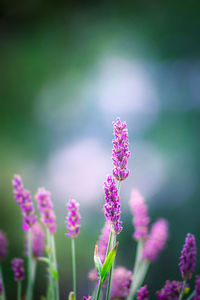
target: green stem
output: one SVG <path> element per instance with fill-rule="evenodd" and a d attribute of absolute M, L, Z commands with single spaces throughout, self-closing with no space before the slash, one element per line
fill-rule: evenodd
<path fill-rule="evenodd" d="M 55 299 L 54 297 L 53 280 L 53 274 L 52 276 L 53 270 L 52 257 L 51 240 L 51 234 L 48 228 L 47 231 L 47 245 L 48 251 L 49 267 L 49 282 L 47 292 L 47 299 L 50 300 Z"/>
<path fill-rule="evenodd" d="M 35 277 L 36 271 L 37 263 L 36 259 L 33 259 L 32 264 L 32 278 L 33 292 L 34 290 Z"/>
<path fill-rule="evenodd" d="M 186 300 L 191 300 L 195 295 L 195 289 L 193 292 Z"/>
<path fill-rule="evenodd" d="M 57 263 L 56 253 L 55 242 L 54 236 L 55 235 L 51 234 L 51 240 L 52 252 L 53 260 L 55 268 L 55 269 L 57 273 L 58 274 Z M 59 300 L 59 287 L 58 276 L 57 277 L 55 280 L 55 286 L 56 300 Z"/>
<path fill-rule="evenodd" d="M 135 279 L 134 287 L 133 288 L 130 295 L 130 299 L 134 299 L 135 296 L 138 289 L 142 284 L 144 280 L 148 270 L 150 263 L 149 261 L 144 261 L 138 271 L 138 273 Z"/>
<path fill-rule="evenodd" d="M 6 300 L 6 294 L 4 282 L 3 277 L 2 267 L 0 263 L 0 277 L 2 282 L 3 294 L 1 296 L 2 300 Z"/>
<path fill-rule="evenodd" d="M 110 248 L 113 234 L 112 231 L 112 226 L 111 224 L 111 229 L 110 233 L 109 240 L 106 253 L 105 260 L 108 255 L 110 250 Z"/>
<path fill-rule="evenodd" d="M 110 272 L 109 277 L 107 290 L 106 299 L 107 300 L 110 298 L 110 294 L 112 286 L 112 272 L 113 274 L 115 260 L 114 259 Z M 116 243 L 116 236 L 114 233 L 112 241 L 112 247 L 113 249 Z"/>
<path fill-rule="evenodd" d="M 33 229 L 29 228 L 28 235 L 28 279 L 27 296 L 27 300 L 32 300 L 32 230 Z"/>
<path fill-rule="evenodd" d="M 71 243 L 72 247 L 72 263 L 73 279 L 73 289 L 75 296 L 75 300 L 76 298 L 76 264 L 75 249 L 75 240 L 74 238 L 70 239 L 72 240 L 72 245 Z"/>
<path fill-rule="evenodd" d="M 142 255 L 144 244 L 144 243 L 141 239 L 137 244 L 137 246 L 135 262 L 133 270 L 133 276 L 134 280 L 132 280 L 131 288 L 130 290 L 130 294 L 128 298 L 128 300 L 131 300 L 131 296 L 133 292 L 135 284 L 135 281 L 136 275 L 138 271 L 139 266 L 141 262 Z"/>
<path fill-rule="evenodd" d="M 17 286 L 17 300 L 21 300 L 21 281 L 18 281 Z"/>
<path fill-rule="evenodd" d="M 181 292 L 179 296 L 179 300 L 181 300 L 183 295 L 184 289 L 186 284 L 186 280 L 185 282 L 184 280 L 183 285 Z"/>
<path fill-rule="evenodd" d="M 99 283 L 96 296 L 96 300 L 98 300 L 100 295 L 101 287 L 101 281 L 99 281 Z"/>

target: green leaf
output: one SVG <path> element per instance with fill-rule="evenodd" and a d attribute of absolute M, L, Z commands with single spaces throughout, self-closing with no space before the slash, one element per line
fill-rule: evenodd
<path fill-rule="evenodd" d="M 99 281 L 101 279 L 101 275 L 102 265 L 101 261 L 98 255 L 98 241 L 95 246 L 94 257 L 94 261 L 98 276 Z"/>
<path fill-rule="evenodd" d="M 68 300 L 76 300 L 75 297 L 75 296 L 74 292 L 71 291 L 68 296 Z"/>
<path fill-rule="evenodd" d="M 54 279 L 57 279 L 58 277 L 58 272 L 54 269 L 52 269 L 52 275 Z"/>
<path fill-rule="evenodd" d="M 113 262 L 115 258 L 118 245 L 118 241 L 115 246 L 110 252 L 107 257 L 102 267 L 101 274 L 101 285 L 104 282 L 112 266 Z"/>

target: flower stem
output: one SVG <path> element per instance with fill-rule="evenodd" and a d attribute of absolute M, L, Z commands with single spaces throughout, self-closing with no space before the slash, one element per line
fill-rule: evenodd
<path fill-rule="evenodd" d="M 101 287 L 101 281 L 99 281 L 99 283 L 96 296 L 96 300 L 98 300 L 100 295 Z"/>
<path fill-rule="evenodd" d="M 135 296 L 138 289 L 142 284 L 144 280 L 148 270 L 150 263 L 149 261 L 145 260 L 141 265 L 136 276 L 133 288 L 130 294 L 130 299 L 134 299 Z"/>
<path fill-rule="evenodd" d="M 184 281 L 183 284 L 183 286 L 180 294 L 178 299 L 181 300 L 183 295 L 184 290 L 186 283 L 186 281 Z"/>
<path fill-rule="evenodd" d="M 51 244 L 52 252 L 53 260 L 56 272 L 58 273 L 57 264 L 56 252 L 55 243 L 54 235 L 51 234 Z M 59 300 L 59 288 L 58 275 L 57 278 L 55 280 L 55 286 L 56 300 Z"/>
<path fill-rule="evenodd" d="M 137 274 L 139 266 L 141 262 L 142 255 L 144 244 L 144 243 L 141 239 L 137 244 L 137 246 L 135 262 L 133 270 L 133 278 L 130 291 L 130 297 L 129 295 L 128 300 L 131 300 L 131 295 L 133 294 L 135 283 L 136 274 Z"/>
<path fill-rule="evenodd" d="M 115 260 L 114 259 L 110 272 L 109 277 L 107 290 L 106 299 L 107 300 L 110 298 L 110 294 L 112 286 L 112 272 L 113 274 Z M 113 249 L 116 243 L 116 236 L 114 233 L 112 241 L 112 247 Z"/>
<path fill-rule="evenodd" d="M 53 271 L 52 266 L 53 268 L 52 261 L 52 256 L 51 239 L 51 235 L 49 229 L 47 229 L 47 245 L 48 251 L 49 267 L 49 283 L 47 293 L 47 298 L 48 300 L 55 299 L 54 297 L 53 280 L 53 274 L 52 276 Z"/>
<path fill-rule="evenodd" d="M 76 264 L 75 249 L 75 239 L 73 238 L 71 239 L 72 243 L 72 263 L 73 279 L 73 289 L 75 296 L 75 300 L 76 298 Z"/>
<path fill-rule="evenodd" d="M 32 300 L 32 230 L 33 229 L 29 228 L 28 235 L 28 279 L 27 296 L 27 300 Z"/>
<path fill-rule="evenodd" d="M 191 300 L 195 295 L 195 289 L 191 294 L 186 300 Z"/>
<path fill-rule="evenodd" d="M 17 300 L 21 300 L 21 281 L 18 281 L 17 284 Z"/>
<path fill-rule="evenodd" d="M 4 282 L 3 278 L 3 274 L 1 264 L 0 265 L 0 276 L 2 283 L 3 290 L 3 294 L 1 296 L 2 300 L 6 300 L 6 294 Z"/>

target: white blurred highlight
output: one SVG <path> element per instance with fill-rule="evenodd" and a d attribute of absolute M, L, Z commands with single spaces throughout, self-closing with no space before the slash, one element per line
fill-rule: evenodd
<path fill-rule="evenodd" d="M 48 170 L 50 185 L 56 194 L 58 199 L 62 201 L 67 199 L 70 195 L 78 201 L 93 204 L 95 205 L 97 201 L 103 197 L 103 183 L 105 179 L 105 175 L 112 170 L 112 162 L 109 155 L 105 151 L 99 141 L 91 138 L 92 139 L 84 139 L 57 150 L 49 159 Z"/>

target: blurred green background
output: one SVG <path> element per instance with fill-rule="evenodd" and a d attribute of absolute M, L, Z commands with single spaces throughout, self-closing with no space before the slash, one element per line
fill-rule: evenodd
<path fill-rule="evenodd" d="M 122 217 L 124 229 L 119 237 L 120 244 L 116 263 L 132 269 L 135 247 L 132 237 L 133 230 L 132 219 L 128 203 L 132 188 L 138 188 L 148 201 L 152 223 L 159 217 L 168 218 L 170 225 L 170 238 L 165 250 L 151 267 L 146 281 L 152 295 L 163 286 L 166 279 L 180 279 L 178 261 L 186 233 L 190 232 L 196 235 L 198 248 L 200 249 L 200 205 L 199 198 L 200 158 L 200 41 L 199 34 L 200 24 L 199 15 L 200 3 L 196 1 L 123 1 L 36 1 L 2 1 L 1 3 L 0 24 L 0 121 L 0 155 L 1 161 L 0 184 L 0 228 L 7 233 L 9 241 L 9 255 L 7 261 L 3 263 L 8 299 L 14 299 L 16 286 L 13 281 L 10 260 L 15 256 L 24 256 L 24 234 L 21 229 L 22 219 L 20 210 L 13 198 L 11 180 L 15 173 L 21 174 L 26 188 L 31 190 L 33 197 L 38 187 L 44 186 L 51 191 L 57 217 L 58 229 L 56 239 L 60 278 L 61 299 L 65 299 L 72 288 L 71 273 L 71 254 L 70 241 L 65 236 L 66 202 L 71 195 L 79 201 L 82 218 L 81 233 L 77 240 L 78 280 L 79 298 L 91 292 L 92 286 L 87 279 L 88 272 L 93 266 L 93 254 L 94 246 L 104 222 L 102 207 L 104 202 L 103 183 L 107 174 L 112 170 L 111 152 L 112 148 L 112 121 L 119 116 L 128 123 L 131 155 L 129 160 L 130 176 L 121 186 Z M 37 272 L 35 299 L 39 299 L 39 295 L 45 293 L 46 275 L 42 264 Z M 196 271 L 200 273 L 199 254 Z"/>

